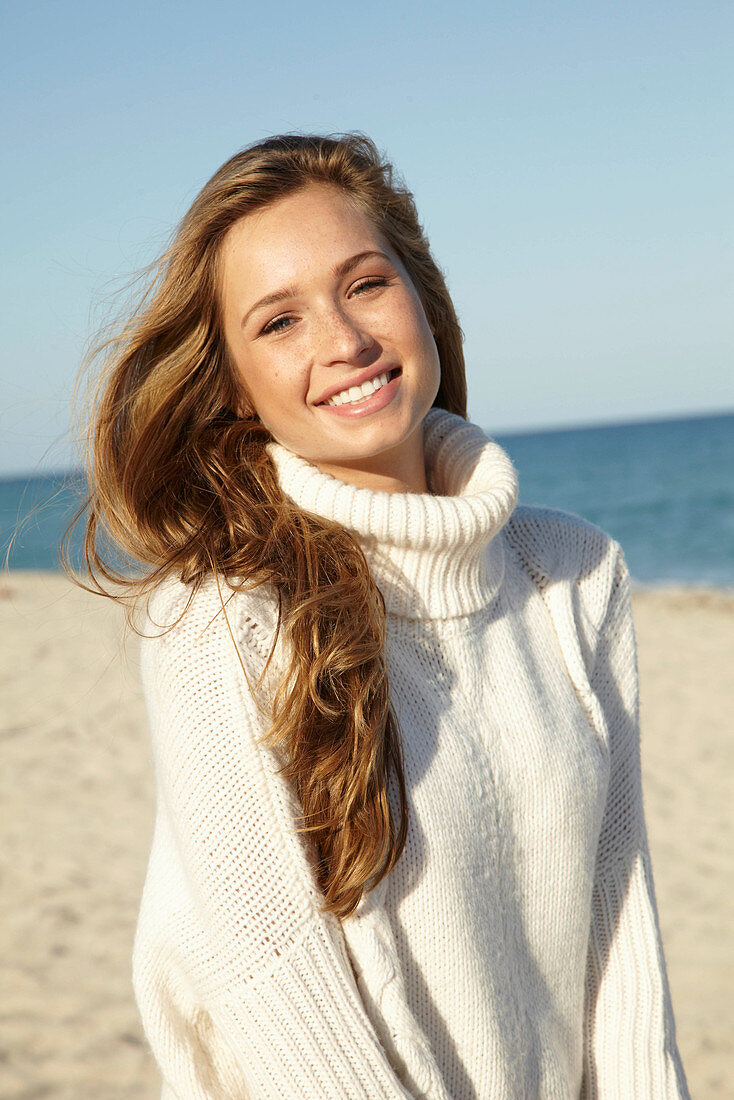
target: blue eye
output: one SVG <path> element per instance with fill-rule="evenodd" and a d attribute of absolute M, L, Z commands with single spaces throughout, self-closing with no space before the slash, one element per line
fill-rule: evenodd
<path fill-rule="evenodd" d="M 284 331 L 283 326 L 289 327 L 286 323 L 292 320 L 292 318 L 285 316 L 276 318 L 264 326 L 260 334 L 269 334 L 275 332 Z"/>
<path fill-rule="evenodd" d="M 376 277 L 374 278 L 370 278 L 359 284 L 354 289 L 355 293 L 365 289 L 370 289 L 374 287 L 386 286 L 388 281 L 385 277 Z"/>

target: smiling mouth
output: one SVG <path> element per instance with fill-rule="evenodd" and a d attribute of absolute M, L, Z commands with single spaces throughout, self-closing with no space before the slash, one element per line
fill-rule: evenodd
<path fill-rule="evenodd" d="M 402 373 L 401 367 L 397 367 L 385 372 L 380 372 L 360 386 L 348 386 L 324 401 L 318 402 L 317 406 L 348 404 L 357 404 L 369 397 Z M 351 392 L 359 390 L 359 395 Z M 379 379 L 384 379 L 380 383 L 376 385 Z M 363 387 L 371 387 L 364 390 Z"/>

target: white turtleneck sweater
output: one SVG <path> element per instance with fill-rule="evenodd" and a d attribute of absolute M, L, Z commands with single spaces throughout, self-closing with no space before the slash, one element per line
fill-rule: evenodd
<path fill-rule="evenodd" d="M 388 1100 L 423 1097 L 433 1100 L 671 1100 L 688 1096 L 678 1054 L 657 918 L 641 798 L 636 660 L 627 571 L 619 545 L 597 527 L 567 512 L 517 505 L 517 477 L 507 454 L 475 425 L 435 408 L 423 422 L 429 494 L 375 492 L 343 483 L 275 443 L 267 445 L 284 492 L 305 510 L 345 525 L 359 541 L 387 605 L 387 657 L 393 703 L 402 735 L 410 818 L 407 846 L 397 866 L 343 923 L 321 913 L 314 871 L 294 824 L 300 808 L 278 769 L 280 757 L 257 742 L 268 726 L 250 690 L 269 652 L 275 618 L 274 594 L 261 588 L 230 596 L 213 578 L 193 598 L 179 581 L 164 582 L 154 597 L 141 657 L 157 778 L 157 818 L 134 950 L 134 985 L 146 1033 L 159 1064 L 168 1100 Z"/>

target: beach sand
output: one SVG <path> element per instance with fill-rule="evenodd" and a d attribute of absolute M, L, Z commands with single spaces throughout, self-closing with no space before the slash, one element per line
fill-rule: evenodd
<path fill-rule="evenodd" d="M 137 646 L 134 636 L 122 647 L 122 613 L 114 604 L 76 589 L 61 575 L 15 572 L 0 579 L 0 651 L 3 761 L 0 775 L 2 890 L 0 1093 L 6 1100 L 135 1100 L 159 1096 L 159 1078 L 141 1032 L 130 986 L 130 952 L 153 822 L 153 787 L 146 722 L 136 670 Z M 734 1097 L 734 828 L 730 806 L 734 760 L 732 662 L 734 651 L 734 595 L 709 590 L 636 590 L 633 599 L 639 651 L 645 797 L 659 909 L 682 1056 L 693 1096 L 700 1100 Z"/>

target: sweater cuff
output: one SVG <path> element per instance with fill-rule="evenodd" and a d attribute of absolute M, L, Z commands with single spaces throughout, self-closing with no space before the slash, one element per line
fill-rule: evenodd
<path fill-rule="evenodd" d="M 337 946 L 320 923 L 313 926 L 295 950 L 289 952 L 269 973 L 247 984 L 233 987 L 212 1006 L 212 1016 L 233 1050 L 240 1052 L 258 1097 L 286 1096 L 278 1086 L 288 1081 L 288 1096 L 318 1096 L 324 1100 L 401 1100 L 429 1094 L 409 1092 L 398 1077 L 376 1035 L 362 1005 L 355 981 L 350 981 L 346 953 L 339 959 Z"/>

